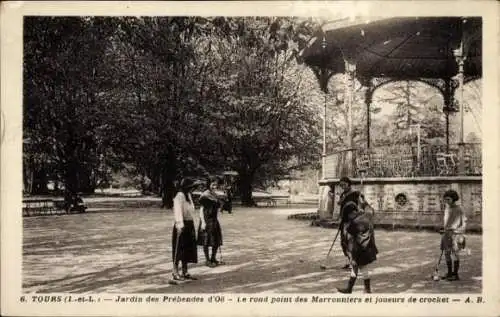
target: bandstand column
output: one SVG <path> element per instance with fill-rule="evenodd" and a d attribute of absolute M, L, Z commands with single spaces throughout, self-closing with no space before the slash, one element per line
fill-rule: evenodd
<path fill-rule="evenodd" d="M 348 146 L 351 150 L 353 147 L 353 116 L 352 109 L 354 98 L 354 88 L 355 90 L 354 84 L 356 67 L 356 63 L 346 60 L 345 61 L 345 94 L 346 98 L 344 98 L 344 102 L 348 110 L 347 135 L 348 142 Z"/>
<path fill-rule="evenodd" d="M 450 146 L 450 141 L 449 143 L 450 136 L 449 125 L 449 112 L 448 109 L 445 113 L 446 127 L 446 151 L 449 152 Z"/>
<path fill-rule="evenodd" d="M 465 169 L 464 158 L 465 154 L 464 131 L 464 69 L 464 64 L 466 57 L 463 49 L 463 45 L 462 43 L 458 50 L 454 50 L 454 56 L 458 65 L 458 72 L 456 78 L 458 82 L 458 89 L 457 100 L 459 107 L 460 118 L 459 135 L 459 160 L 458 171 L 460 175 L 465 175 Z"/>
<path fill-rule="evenodd" d="M 326 144 L 326 128 L 327 108 L 327 92 L 324 92 L 324 96 L 323 115 L 323 128 L 322 126 L 323 134 L 323 138 L 322 143 L 323 141 L 322 152 L 322 179 L 325 179 L 326 174 L 325 173 L 326 157 L 327 153 Z"/>
<path fill-rule="evenodd" d="M 443 110 L 445 115 L 446 123 L 446 151 L 449 152 L 450 150 L 450 132 L 449 128 L 450 124 L 450 113 L 454 111 L 454 94 L 456 86 L 455 85 L 456 79 L 448 78 L 444 80 L 445 85 L 443 93 L 444 103 L 444 108 Z"/>
<path fill-rule="evenodd" d="M 355 62 L 347 59 L 345 59 L 345 94 L 344 103 L 348 111 L 347 122 L 347 132 L 348 148 L 346 160 L 352 164 L 347 165 L 351 168 L 346 172 L 354 177 L 354 169 L 355 159 L 353 153 L 354 149 L 353 132 L 353 104 L 354 100 L 355 80 L 356 66 Z"/>
<path fill-rule="evenodd" d="M 327 115 L 327 109 L 328 87 L 328 83 L 330 79 L 333 74 L 333 72 L 329 70 L 325 67 L 312 68 L 316 76 L 320 85 L 320 89 L 324 94 L 324 102 L 322 111 L 323 115 L 322 126 L 323 133 L 322 140 L 322 166 L 321 177 L 324 179 L 326 175 L 325 165 L 326 161 L 327 151 L 327 121 L 326 123 Z"/>
<path fill-rule="evenodd" d="M 325 179 L 326 175 L 326 171 L 327 139 L 326 134 L 327 106 L 327 102 L 328 84 L 331 74 L 327 68 L 328 61 L 327 46 L 327 42 L 325 36 L 323 36 L 322 43 L 322 61 L 323 65 L 319 70 L 317 76 L 319 80 L 320 87 L 324 94 L 323 115 L 323 123 L 322 130 L 323 134 L 322 145 L 322 179 Z"/>
<path fill-rule="evenodd" d="M 366 126 L 367 150 L 370 150 L 371 144 L 371 137 L 370 133 L 371 127 L 371 114 L 370 112 L 373 94 L 374 90 L 372 82 L 371 83 L 371 79 L 368 84 L 367 88 L 365 92 L 366 117 Z"/>

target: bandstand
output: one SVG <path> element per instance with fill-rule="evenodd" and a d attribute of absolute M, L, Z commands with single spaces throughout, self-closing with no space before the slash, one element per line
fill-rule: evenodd
<path fill-rule="evenodd" d="M 346 147 L 327 154 L 326 137 L 327 102 L 324 106 L 322 175 L 320 183 L 319 219 L 324 222 L 334 222 L 336 218 L 338 193 L 337 182 L 340 177 L 347 176 L 363 191 L 367 199 L 376 210 L 376 223 L 394 226 L 433 227 L 441 225 L 443 205 L 442 194 L 449 188 L 457 190 L 468 218 L 469 228 L 480 229 L 482 205 L 482 169 L 480 144 L 466 144 L 464 137 L 464 86 L 467 82 L 481 78 L 482 70 L 482 19 L 477 17 L 399 17 L 395 18 L 362 18 L 338 20 L 324 25 L 311 39 L 308 45 L 300 54 L 302 60 L 313 70 L 326 97 L 329 81 L 334 74 L 345 74 L 345 105 L 348 110 L 347 141 Z M 371 144 L 370 131 L 371 122 L 370 109 L 374 92 L 379 88 L 396 81 L 419 81 L 436 88 L 443 96 L 443 110 L 446 121 L 446 144 L 441 146 L 426 145 L 417 147 L 410 145 L 391 153 Z M 354 97 L 354 84 L 356 80 L 365 87 L 366 123 L 365 138 L 367 143 L 360 147 L 354 145 L 352 108 Z M 450 129 L 455 129 L 459 142 L 450 143 Z M 334 185 L 334 201 L 328 197 L 328 184 Z M 450 116 L 458 117 L 460 124 L 450 127 Z"/>

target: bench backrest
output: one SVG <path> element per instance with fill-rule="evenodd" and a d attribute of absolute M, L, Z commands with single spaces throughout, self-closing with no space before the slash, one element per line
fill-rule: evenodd
<path fill-rule="evenodd" d="M 47 199 L 40 199 L 36 200 L 23 200 L 23 208 L 50 208 L 54 207 L 54 203 L 53 200 Z"/>

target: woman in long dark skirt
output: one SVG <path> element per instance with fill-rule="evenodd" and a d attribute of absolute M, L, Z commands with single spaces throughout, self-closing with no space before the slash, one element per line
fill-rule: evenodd
<path fill-rule="evenodd" d="M 210 267 L 216 267 L 219 263 L 216 259 L 217 252 L 222 243 L 222 232 L 220 224 L 218 220 L 218 213 L 221 209 L 222 205 L 215 192 L 218 186 L 217 181 L 210 182 L 209 189 L 202 193 L 199 200 L 201 206 L 200 209 L 200 223 L 198 239 L 198 245 L 203 246 L 204 253 L 206 260 L 206 265 Z M 209 254 L 209 250 L 210 246 L 212 250 L 211 257 Z"/>
<path fill-rule="evenodd" d="M 173 208 L 175 220 L 175 222 L 172 233 L 172 247 L 173 269 L 173 280 L 196 279 L 188 273 L 188 263 L 197 263 L 197 255 L 196 234 L 194 224 L 194 216 L 195 209 L 191 193 L 194 187 L 194 182 L 189 179 L 183 179 L 180 184 L 180 189 L 173 200 L 174 204 Z M 179 274 L 179 262 L 182 262 L 182 275 Z"/>

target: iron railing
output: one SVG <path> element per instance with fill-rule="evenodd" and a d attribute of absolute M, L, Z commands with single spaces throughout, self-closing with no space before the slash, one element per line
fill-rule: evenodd
<path fill-rule="evenodd" d="M 344 175 L 349 175 L 353 177 L 413 177 L 436 176 L 455 176 L 464 175 L 473 176 L 482 175 L 482 165 L 481 144 L 475 143 L 452 144 L 448 148 L 444 145 L 422 145 L 419 149 L 415 146 L 405 144 L 375 147 L 368 149 L 354 149 L 339 151 L 326 156 L 324 162 L 324 178 L 338 178 Z"/>

